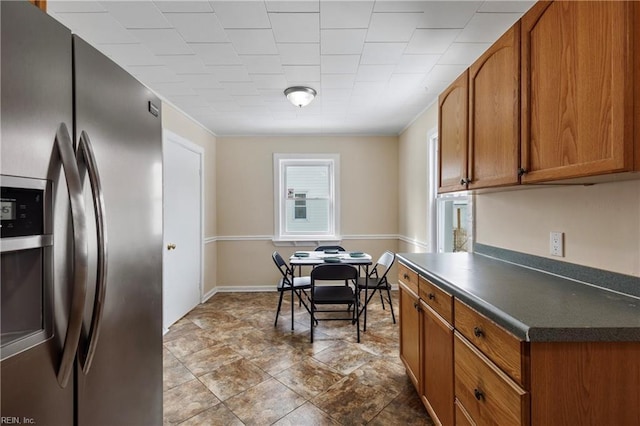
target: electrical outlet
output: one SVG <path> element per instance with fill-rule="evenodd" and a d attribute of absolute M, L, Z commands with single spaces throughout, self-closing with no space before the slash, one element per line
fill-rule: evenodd
<path fill-rule="evenodd" d="M 564 257 L 564 232 L 550 232 L 550 255 L 555 256 Z"/>

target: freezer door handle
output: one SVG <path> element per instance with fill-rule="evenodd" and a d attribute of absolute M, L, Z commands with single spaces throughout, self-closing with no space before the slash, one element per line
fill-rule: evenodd
<path fill-rule="evenodd" d="M 84 201 L 80 176 L 71 138 L 65 124 L 61 122 L 56 133 L 55 144 L 59 153 L 66 182 L 69 198 L 73 237 L 73 287 L 69 318 L 62 354 L 61 361 L 57 377 L 59 385 L 63 388 L 67 386 L 70 377 L 73 370 L 73 365 L 79 342 L 82 324 L 88 274 L 88 249 L 87 230 Z"/>
<path fill-rule="evenodd" d="M 93 305 L 93 312 L 86 351 L 79 352 L 79 358 L 83 373 L 87 375 L 90 369 L 97 345 L 102 320 L 106 287 L 108 252 L 105 209 L 104 198 L 101 182 L 90 138 L 86 132 L 81 131 L 77 153 L 77 159 L 79 166 L 85 166 L 90 183 L 95 214 L 97 241 L 97 270 L 95 295 Z"/>

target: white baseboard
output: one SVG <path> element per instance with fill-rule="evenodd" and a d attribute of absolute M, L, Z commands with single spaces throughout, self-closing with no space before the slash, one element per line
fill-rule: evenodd
<path fill-rule="evenodd" d="M 236 292 L 240 293 L 259 292 L 276 292 L 278 288 L 271 286 L 223 286 L 219 287 L 216 287 L 205 294 L 202 298 L 202 303 L 204 303 L 217 293 L 227 293 Z M 392 291 L 398 291 L 398 284 L 392 284 Z"/>

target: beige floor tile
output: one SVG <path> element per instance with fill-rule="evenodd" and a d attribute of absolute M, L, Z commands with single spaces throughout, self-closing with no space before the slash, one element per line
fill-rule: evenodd
<path fill-rule="evenodd" d="M 176 424 L 188 419 L 220 403 L 220 401 L 203 385 L 199 381 L 194 379 L 164 392 L 163 398 L 164 424 Z"/>
<path fill-rule="evenodd" d="M 200 381 L 221 400 L 223 401 L 256 385 L 272 377 L 247 359 L 242 358 L 224 365 L 217 369 L 200 377 Z"/>
<path fill-rule="evenodd" d="M 207 348 L 189 355 L 182 360 L 183 364 L 196 376 L 200 376 L 213 371 L 224 365 L 238 360 L 242 358 L 242 356 L 228 347 L 226 346 L 216 346 Z"/>
<path fill-rule="evenodd" d="M 223 404 L 219 404 L 198 414 L 192 417 L 184 422 L 180 423 L 180 426 L 243 426 L 244 424 Z"/>
<path fill-rule="evenodd" d="M 185 383 L 191 380 L 195 379 L 195 377 L 166 347 L 163 351 L 163 388 L 165 391 L 183 383 Z"/>
<path fill-rule="evenodd" d="M 311 398 L 322 392 L 342 379 L 344 376 L 312 358 L 308 358 L 277 374 L 274 377 L 289 388 L 307 399 Z"/>
<path fill-rule="evenodd" d="M 274 379 L 270 379 L 255 386 L 227 400 L 225 404 L 241 421 L 247 425 L 266 425 L 271 424 L 290 413 L 298 407 L 305 403 L 305 399 Z"/>
<path fill-rule="evenodd" d="M 324 412 L 312 404 L 307 402 L 275 423 L 274 426 L 302 426 L 306 425 L 321 426 L 337 426 L 341 425 Z"/>

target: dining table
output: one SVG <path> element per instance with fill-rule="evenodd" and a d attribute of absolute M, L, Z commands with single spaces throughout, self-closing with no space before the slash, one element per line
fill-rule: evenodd
<path fill-rule="evenodd" d="M 343 263 L 357 266 L 359 270 L 364 269 L 364 277 L 369 277 L 369 268 L 372 264 L 372 256 L 367 253 L 358 251 L 323 250 L 325 251 L 297 251 L 290 256 L 289 261 L 293 275 L 297 266 L 298 270 L 298 275 L 302 276 L 302 267 L 313 267 L 324 264 L 339 263 Z M 293 302 L 294 290 L 292 286 L 292 303 L 291 303 L 292 329 L 293 331 L 293 317 L 294 313 Z M 366 304 L 363 309 L 358 311 L 357 316 L 364 310 L 364 319 L 366 324 Z M 365 286 L 365 301 L 367 300 L 368 286 Z M 354 291 L 359 292 L 356 287 Z M 292 283 L 294 277 L 292 276 Z"/>

